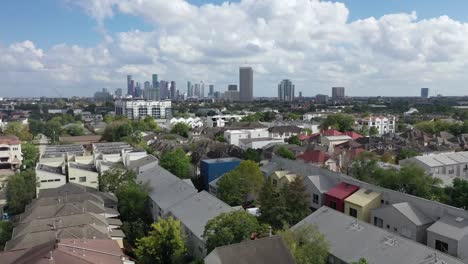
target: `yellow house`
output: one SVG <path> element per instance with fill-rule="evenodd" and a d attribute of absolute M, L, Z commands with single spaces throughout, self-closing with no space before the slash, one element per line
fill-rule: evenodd
<path fill-rule="evenodd" d="M 361 189 L 356 192 L 350 196 L 345 199 L 345 214 L 352 216 L 358 219 L 363 221 L 370 222 L 371 210 L 380 206 L 381 202 L 381 193 L 378 193 L 371 190 Z"/>
<path fill-rule="evenodd" d="M 286 183 L 289 184 L 294 181 L 294 179 L 298 176 L 294 174 L 290 174 L 290 172 L 288 171 L 275 171 L 271 176 L 272 182 L 275 187 L 282 188 Z"/>

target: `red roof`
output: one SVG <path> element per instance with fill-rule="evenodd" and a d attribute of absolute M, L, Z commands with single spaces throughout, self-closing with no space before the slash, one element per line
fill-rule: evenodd
<path fill-rule="evenodd" d="M 309 150 L 298 156 L 296 157 L 299 159 L 303 160 L 307 162 L 318 163 L 323 163 L 329 159 L 330 157 L 331 156 L 322 151 L 318 150 Z"/>
<path fill-rule="evenodd" d="M 326 194 L 328 195 L 336 198 L 342 200 L 346 198 L 358 190 L 359 190 L 359 187 L 346 183 L 342 182 L 340 184 L 333 188 L 329 190 Z"/>
<path fill-rule="evenodd" d="M 314 133 L 316 134 L 312 134 L 308 135 L 304 134 L 299 135 L 299 139 L 302 141 L 316 137 L 320 135 L 320 133 Z"/>
<path fill-rule="evenodd" d="M 339 136 L 344 135 L 343 133 L 337 130 L 333 129 L 328 129 L 330 130 L 325 130 L 321 132 L 321 135 L 324 136 Z"/>
<path fill-rule="evenodd" d="M 18 137 L 12 135 L 9 135 L 5 136 L 0 136 L 0 144 L 14 145 L 19 144 L 21 143 Z"/>
<path fill-rule="evenodd" d="M 344 133 L 346 135 L 350 137 L 354 140 L 360 138 L 364 137 L 363 136 L 353 131 L 348 131 Z"/>

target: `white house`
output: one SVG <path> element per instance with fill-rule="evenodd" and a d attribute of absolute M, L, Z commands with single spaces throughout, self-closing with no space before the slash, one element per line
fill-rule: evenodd
<path fill-rule="evenodd" d="M 328 147 L 328 152 L 333 152 L 335 146 L 349 141 L 353 139 L 352 138 L 348 136 L 344 135 L 340 136 L 322 136 L 321 139 L 321 144 Z"/>
<path fill-rule="evenodd" d="M 358 128 L 361 129 L 365 127 L 366 127 L 370 130 L 373 127 L 377 128 L 378 132 L 378 135 L 382 135 L 388 133 L 394 133 L 396 130 L 396 122 L 397 118 L 395 116 L 389 115 L 387 116 L 371 116 L 363 118 L 357 120 Z"/>
<path fill-rule="evenodd" d="M 36 174 L 37 181 L 39 182 L 39 186 L 36 189 L 36 193 L 43 189 L 47 189 L 56 188 L 66 184 L 67 178 L 64 172 L 64 168 L 60 166 L 58 167 L 49 166 L 47 165 L 38 163 L 35 170 Z"/>
<path fill-rule="evenodd" d="M 213 116 L 208 116 L 207 119 L 207 126 L 210 127 L 225 127 L 226 123 L 233 121 L 239 122 L 245 115 L 217 115 Z"/>
<path fill-rule="evenodd" d="M 21 165 L 23 159 L 21 149 L 21 142 L 17 137 L 13 136 L 0 136 L 0 165 L 7 164 L 12 168 L 10 169 L 18 169 Z"/>
<path fill-rule="evenodd" d="M 261 129 L 256 129 L 234 130 L 228 130 L 224 132 L 224 137 L 228 143 L 237 146 L 239 146 L 239 140 L 242 139 L 246 139 L 265 138 L 269 138 L 269 134 L 268 130 L 264 128 L 259 128 Z"/>
<path fill-rule="evenodd" d="M 202 126 L 204 125 L 202 119 L 198 117 L 192 118 L 194 117 L 190 117 L 188 118 L 171 118 L 171 119 L 166 122 L 168 122 L 167 127 L 172 127 L 176 124 L 178 123 L 182 123 L 186 124 L 192 128 L 204 127 Z"/>
<path fill-rule="evenodd" d="M 70 162 L 68 164 L 68 180 L 70 183 L 74 183 L 97 189 L 98 189 L 98 173 L 94 165 L 87 165 L 78 163 Z"/>

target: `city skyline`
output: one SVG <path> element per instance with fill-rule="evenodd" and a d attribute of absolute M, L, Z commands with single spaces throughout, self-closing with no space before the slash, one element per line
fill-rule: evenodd
<path fill-rule="evenodd" d="M 299 0 L 286 4 L 281 0 L 255 1 L 190 1 L 131 0 L 125 1 L 46 0 L 39 3 L 26 3 L 19 1 L 5 1 L 0 10 L 0 27 L 3 33 L 0 37 L 0 72 L 2 96 L 67 96 L 88 96 L 105 87 L 111 90 L 128 88 L 120 81 L 130 74 L 136 80 L 147 80 L 153 83 L 151 75 L 155 72 L 180 84 L 190 80 L 205 80 L 206 84 L 212 84 L 220 91 L 238 80 L 238 67 L 251 66 L 255 74 L 253 82 L 255 97 L 275 97 L 278 82 L 284 78 L 291 79 L 304 96 L 329 93 L 330 87 L 344 86 L 349 96 L 375 95 L 396 96 L 420 96 L 420 87 L 429 87 L 432 95 L 465 95 L 464 83 L 468 81 L 468 69 L 465 64 L 468 53 L 464 48 L 468 43 L 468 23 L 462 11 L 468 7 L 468 3 L 456 0 L 449 5 L 437 2 L 427 5 L 421 0 L 399 3 L 384 1 L 377 5 L 369 0 L 343 0 L 338 2 Z M 228 23 L 211 23 L 211 21 L 227 21 L 225 15 L 234 19 Z M 286 30 L 290 33 L 287 39 L 281 33 Z M 7 27 L 12 24 L 16 25 L 14 29 Z M 213 36 L 206 32 L 217 32 Z M 13 10 L 27 10 L 18 13 Z M 161 15 L 153 16 L 161 10 Z"/>

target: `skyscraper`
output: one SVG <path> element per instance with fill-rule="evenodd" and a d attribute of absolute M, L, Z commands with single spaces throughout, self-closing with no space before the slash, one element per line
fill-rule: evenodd
<path fill-rule="evenodd" d="M 133 82 L 132 77 L 131 75 L 127 75 L 127 95 L 129 95 L 133 96 L 134 94 L 134 80 Z"/>
<path fill-rule="evenodd" d="M 421 97 L 426 98 L 430 97 L 429 96 L 429 88 L 421 88 Z"/>
<path fill-rule="evenodd" d="M 215 97 L 214 96 L 214 85 L 209 85 L 209 92 L 208 96 L 211 98 Z"/>
<path fill-rule="evenodd" d="M 332 87 L 332 99 L 343 99 L 345 96 L 345 88 L 343 87 Z"/>
<path fill-rule="evenodd" d="M 167 83 L 166 81 L 162 80 L 161 80 L 159 84 L 159 95 L 161 100 L 164 100 L 168 98 Z"/>
<path fill-rule="evenodd" d="M 289 79 L 283 79 L 278 86 L 278 100 L 281 101 L 288 101 L 290 102 L 294 100 L 295 94 L 295 87 Z"/>
<path fill-rule="evenodd" d="M 188 81 L 187 84 L 187 97 L 193 97 L 193 89 L 192 85 L 190 81 Z"/>
<path fill-rule="evenodd" d="M 237 85 L 236 85 L 230 84 L 232 85 L 228 85 L 228 91 L 237 91 Z"/>
<path fill-rule="evenodd" d="M 201 98 L 205 98 L 205 88 L 204 83 L 205 82 L 201 81 L 200 86 L 200 93 L 199 97 Z"/>
<path fill-rule="evenodd" d="M 158 76 L 157 74 L 153 74 L 152 77 L 152 86 L 153 88 L 157 88 L 159 87 Z"/>
<path fill-rule="evenodd" d="M 199 84 L 195 84 L 194 87 L 194 96 L 198 97 L 199 99 L 200 97 L 200 86 Z"/>
<path fill-rule="evenodd" d="M 170 99 L 176 99 L 176 83 L 175 81 L 171 81 L 170 86 Z"/>
<path fill-rule="evenodd" d="M 149 81 L 145 81 L 144 84 L 144 89 L 148 89 L 152 86 L 150 86 L 150 82 Z"/>
<path fill-rule="evenodd" d="M 239 79 L 240 97 L 240 101 L 247 102 L 252 101 L 253 99 L 253 69 L 250 67 L 240 67 L 239 74 Z"/>

